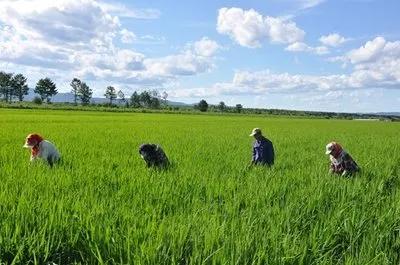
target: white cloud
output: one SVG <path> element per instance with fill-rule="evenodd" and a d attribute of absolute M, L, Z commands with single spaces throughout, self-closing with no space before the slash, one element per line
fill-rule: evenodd
<path fill-rule="evenodd" d="M 167 83 L 182 75 L 193 75 L 210 71 L 214 66 L 214 55 L 220 47 L 216 42 L 208 38 L 203 38 L 199 41 L 188 44 L 180 53 L 159 58 L 148 58 L 143 54 L 130 49 L 123 49 L 117 46 L 115 42 L 119 39 L 124 43 L 130 43 L 139 39 L 147 40 L 150 36 L 136 38 L 135 34 L 122 26 L 118 16 L 111 14 L 121 12 L 123 7 L 109 4 L 104 5 L 95 0 L 61 0 L 57 1 L 43 0 L 6 0 L 0 2 L 0 61 L 28 67 L 38 67 L 60 71 L 67 78 L 78 77 L 98 81 L 105 81 L 134 84 L 158 85 Z M 156 40 L 152 37 L 152 41 Z"/>
<path fill-rule="evenodd" d="M 208 71 L 211 67 L 211 63 L 206 59 L 202 57 L 199 57 L 194 54 L 190 52 L 180 54 L 167 56 L 162 58 L 148 59 L 145 62 L 146 67 L 150 73 L 157 75 L 167 76 L 182 75 L 194 75 L 198 73 L 202 73 Z"/>
<path fill-rule="evenodd" d="M 98 2 L 98 5 L 107 13 L 108 13 L 121 17 L 133 18 L 138 19 L 157 19 L 160 17 L 161 13 L 159 10 L 155 9 L 142 9 L 134 8 L 136 9 L 129 8 L 122 4 L 116 3 L 115 3 Z"/>
<path fill-rule="evenodd" d="M 31 0 L 33 1 L 19 0 L 13 1 L 5 0 L 0 3 L 0 21 L 12 28 L 16 29 L 18 34 L 32 41 L 41 41 L 54 44 L 60 44 L 74 46 L 81 45 L 95 39 L 102 44 L 108 43 L 119 26 L 119 19 L 103 12 L 101 8 L 97 6 L 95 1 L 83 0 L 79 0 L 75 1 L 69 0 L 51 1 L 47 0 Z"/>
<path fill-rule="evenodd" d="M 193 44 L 195 53 L 202 56 L 209 57 L 214 55 L 220 47 L 217 42 L 213 41 L 206 37 L 203 37 L 202 39 L 198 41 Z"/>
<path fill-rule="evenodd" d="M 381 37 L 378 37 L 359 48 L 351 51 L 343 56 L 334 58 L 337 62 L 339 60 L 351 64 L 353 70 L 348 74 L 312 75 L 281 73 L 275 73 L 269 70 L 255 71 L 237 71 L 234 75 L 231 82 L 222 83 L 218 83 L 207 88 L 200 88 L 192 89 L 186 92 L 178 90 L 177 95 L 181 97 L 187 95 L 192 97 L 230 95 L 264 95 L 274 93 L 284 94 L 287 93 L 307 93 L 311 92 L 326 93 L 325 95 L 330 98 L 340 98 L 343 93 L 347 93 L 352 91 L 356 94 L 348 94 L 351 96 L 358 97 L 358 91 L 374 90 L 383 88 L 400 89 L 400 41 L 390 42 Z M 310 48 L 305 44 L 296 44 L 296 46 L 292 46 L 292 50 L 306 51 Z"/>
<path fill-rule="evenodd" d="M 135 52 L 130 50 L 124 49 L 120 49 L 112 53 L 100 53 L 94 54 L 90 53 L 76 52 L 75 55 L 74 61 L 79 61 L 83 67 L 96 67 L 100 69 L 107 69 L 117 71 L 125 70 L 130 71 L 134 71 L 143 70 L 144 66 L 143 62 L 145 57 L 143 54 Z"/>
<path fill-rule="evenodd" d="M 292 44 L 285 48 L 285 50 L 293 52 L 307 52 L 314 53 L 320 55 L 328 54 L 329 53 L 329 49 L 327 47 L 323 46 L 312 47 L 302 42 L 296 42 Z"/>
<path fill-rule="evenodd" d="M 339 46 L 349 40 L 340 35 L 336 33 L 332 33 L 334 34 L 324 35 L 326 36 L 321 36 L 319 40 L 320 40 L 320 42 L 327 46 L 335 47 Z"/>
<path fill-rule="evenodd" d="M 210 71 L 214 66 L 213 61 L 213 57 L 220 47 L 216 42 L 204 36 L 201 40 L 197 41 L 192 44 L 188 44 L 185 50 L 178 54 L 164 57 L 144 60 L 146 67 L 150 73 L 152 73 L 163 76 L 184 75 L 193 75 Z"/>
<path fill-rule="evenodd" d="M 302 9 L 308 9 L 316 6 L 321 4 L 322 3 L 326 1 L 324 0 L 295 0 L 299 2 L 301 10 Z"/>
<path fill-rule="evenodd" d="M 387 49 L 391 49 L 388 47 L 386 47 L 387 43 L 385 39 L 382 37 L 378 37 L 371 41 L 368 41 L 365 45 L 357 49 L 351 51 L 347 54 L 347 58 L 354 64 L 355 63 L 359 63 L 371 61 L 378 59 L 381 56 L 385 54 L 385 46 L 386 48 Z M 389 44 L 391 45 L 397 45 L 398 47 L 398 41 L 397 44 L 395 43 Z"/>
<path fill-rule="evenodd" d="M 288 44 L 303 40 L 305 33 L 304 31 L 297 27 L 295 23 L 289 20 L 285 20 L 281 18 L 277 18 L 268 16 L 264 16 L 252 9 L 248 10 L 232 7 L 234 8 L 223 8 L 219 9 L 217 23 L 217 30 L 220 34 L 224 34 L 229 36 L 242 46 L 253 48 L 260 47 L 264 41 L 268 40 L 272 42 Z"/>
<path fill-rule="evenodd" d="M 133 43 L 136 39 L 136 35 L 132 32 L 126 29 L 122 29 L 120 32 L 121 37 L 121 41 L 126 44 L 128 44 Z"/>

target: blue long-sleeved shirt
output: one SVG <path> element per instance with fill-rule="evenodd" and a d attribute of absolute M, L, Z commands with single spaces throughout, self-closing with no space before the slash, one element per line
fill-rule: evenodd
<path fill-rule="evenodd" d="M 253 157 L 252 161 L 256 164 L 269 165 L 273 165 L 274 163 L 274 156 L 275 156 L 272 142 L 268 139 L 264 137 L 263 136 L 260 140 L 256 140 L 254 143 L 253 148 Z"/>

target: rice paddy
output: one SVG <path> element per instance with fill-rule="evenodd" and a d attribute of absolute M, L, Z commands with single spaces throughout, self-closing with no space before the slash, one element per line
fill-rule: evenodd
<path fill-rule="evenodd" d="M 40 110 L 11 110 L 1 109 L 0 114 L 0 264 L 283 264 L 400 264 L 400 123 L 286 118 L 262 116 L 235 116 L 114 113 Z M 352 179 L 328 175 L 328 159 L 324 152 L 325 145 L 332 140 L 339 141 L 361 166 L 362 172 Z M 62 156 L 62 162 L 52 169 L 42 163 L 29 164 L 29 151 L 22 148 L 26 134 L 38 132 L 56 145 Z M 260 127 L 274 144 L 276 154 L 275 165 L 271 168 L 257 167 L 248 169 L 253 139 L 248 136 L 253 127 Z M 161 144 L 173 165 L 166 171 L 148 170 L 138 153 L 139 145 L 146 142 Z"/>

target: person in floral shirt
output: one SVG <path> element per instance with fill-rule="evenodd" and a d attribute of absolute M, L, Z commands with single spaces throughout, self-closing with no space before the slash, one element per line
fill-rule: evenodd
<path fill-rule="evenodd" d="M 359 167 L 352 157 L 343 149 L 341 145 L 335 142 L 332 142 L 326 145 L 326 154 L 330 156 L 330 173 L 333 174 L 338 174 L 342 176 L 346 176 L 351 175 L 359 171 L 360 169 Z"/>

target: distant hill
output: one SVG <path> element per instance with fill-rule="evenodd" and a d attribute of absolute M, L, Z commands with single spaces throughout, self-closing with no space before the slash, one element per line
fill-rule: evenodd
<path fill-rule="evenodd" d="M 72 93 L 66 92 L 68 93 L 59 93 L 56 95 L 52 97 L 52 102 L 57 103 L 73 103 L 74 101 L 74 96 Z M 104 98 L 96 97 L 91 98 L 91 103 L 98 104 L 108 103 L 109 101 L 108 99 Z M 180 102 L 171 101 L 167 100 L 167 105 L 174 106 L 191 106 L 191 104 L 188 104 Z M 35 96 L 38 96 L 33 92 L 34 90 L 30 88 L 29 93 L 26 97 L 25 95 L 24 101 L 32 101 Z M 116 99 L 115 104 L 124 104 L 117 100 Z"/>
<path fill-rule="evenodd" d="M 399 116 L 400 118 L 400 112 L 380 112 L 376 113 L 372 113 L 376 115 L 391 116 Z"/>

